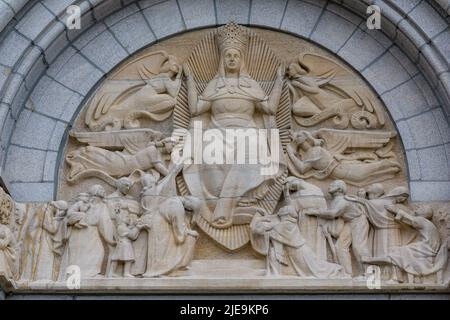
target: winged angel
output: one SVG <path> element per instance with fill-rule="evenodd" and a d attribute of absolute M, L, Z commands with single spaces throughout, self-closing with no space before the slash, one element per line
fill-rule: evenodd
<path fill-rule="evenodd" d="M 170 117 L 176 104 L 176 100 L 180 87 L 182 70 L 176 58 L 163 51 L 157 51 L 142 57 L 131 66 L 136 76 L 134 81 L 109 80 L 95 95 L 88 105 L 85 118 L 85 124 L 93 131 L 129 129 L 142 127 L 140 119 L 146 118 L 158 122 L 163 121 Z"/>
<path fill-rule="evenodd" d="M 320 129 L 311 133 L 303 130 L 294 132 L 291 144 L 287 146 L 288 164 L 290 172 L 296 176 L 304 179 L 311 178 L 322 180 L 328 177 L 343 180 L 352 185 L 361 186 L 384 180 L 390 179 L 401 170 L 401 166 L 391 149 L 393 144 L 389 140 L 396 135 L 391 132 L 367 131 L 324 129 Z"/>
<path fill-rule="evenodd" d="M 304 53 L 288 66 L 286 73 L 293 102 L 292 111 L 294 119 L 299 125 L 307 127 L 313 126 L 328 119 L 333 118 L 334 128 L 344 129 L 350 126 L 357 129 L 372 129 L 382 127 L 385 123 L 383 111 L 373 102 L 374 98 L 368 90 L 355 81 L 354 77 L 347 69 L 330 59 L 316 54 Z"/>

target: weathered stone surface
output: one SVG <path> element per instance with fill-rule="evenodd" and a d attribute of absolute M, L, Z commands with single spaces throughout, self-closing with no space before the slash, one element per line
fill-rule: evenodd
<path fill-rule="evenodd" d="M 95 20 L 90 5 L 88 1 L 87 1 L 80 3 L 81 14 L 82 12 L 80 23 L 83 27 L 84 28 L 78 29 L 71 29 L 67 30 L 67 36 L 70 41 L 72 41 L 75 39 L 86 30 L 95 23 Z"/>
<path fill-rule="evenodd" d="M 14 99 L 18 89 L 21 85 L 23 80 L 23 76 L 19 74 L 15 73 L 12 73 L 11 75 L 10 73 L 8 85 L 4 88 L 3 93 L 2 102 L 9 104 L 11 104 L 12 103 Z"/>
<path fill-rule="evenodd" d="M 440 104 L 439 103 L 436 97 L 436 93 L 434 92 L 425 78 L 420 73 L 413 78 L 418 87 L 427 101 L 428 105 L 432 107 L 438 106 Z"/>
<path fill-rule="evenodd" d="M 252 3 L 251 10 L 250 23 L 257 25 L 268 25 L 275 28 L 279 27 L 287 4 L 287 0 L 278 1 L 262 0 L 254 0 L 250 3 Z"/>
<path fill-rule="evenodd" d="M 433 79 L 433 83 L 438 81 L 438 75 L 444 72 L 449 71 L 449 67 L 445 60 L 441 56 L 436 54 L 435 48 L 428 44 L 422 47 L 419 56 L 419 67 L 422 67 L 428 74 L 429 78 Z"/>
<path fill-rule="evenodd" d="M 368 68 L 364 70 L 362 74 L 371 82 L 374 87 L 376 91 L 382 94 L 408 80 L 410 77 L 403 67 L 399 64 L 393 55 L 388 52 L 386 52 L 378 59 L 371 64 Z"/>
<path fill-rule="evenodd" d="M 139 1 L 139 6 L 143 9 L 153 6 L 160 3 L 164 2 L 166 0 L 143 0 Z M 133 1 L 129 1 L 127 2 L 131 2 Z"/>
<path fill-rule="evenodd" d="M 72 0 L 41 0 L 42 4 L 48 9 L 55 15 L 57 16 L 61 14 L 66 11 L 67 7 L 68 7 L 74 3 L 74 1 Z"/>
<path fill-rule="evenodd" d="M 419 48 L 424 45 L 426 41 L 420 33 L 414 27 L 408 20 L 403 20 L 399 23 L 397 31 L 397 35 L 395 39 L 396 44 L 402 48 L 411 58 L 414 62 L 418 60 L 419 52 Z"/>
<path fill-rule="evenodd" d="M 439 145 L 443 143 L 438 126 L 433 115 L 432 110 L 427 112 L 419 115 L 406 120 L 411 131 L 415 144 L 415 148 L 420 148 Z"/>
<path fill-rule="evenodd" d="M 136 5 L 138 4 L 133 4 L 126 6 L 120 10 L 116 11 L 116 12 L 109 15 L 105 18 L 103 22 L 109 27 L 110 27 L 129 17 L 135 13 L 140 11 L 140 8 Z"/>
<path fill-rule="evenodd" d="M 66 121 L 70 121 L 74 112 L 76 111 L 83 98 L 84 97 L 56 82 L 47 76 L 43 76 L 30 96 L 28 108 L 55 118 L 60 118 Z"/>
<path fill-rule="evenodd" d="M 326 10 L 321 17 L 316 27 L 311 36 L 311 40 L 315 41 L 323 45 L 328 48 L 334 52 L 337 52 L 344 44 L 353 33 L 357 27 L 357 26 L 341 17 Z"/>
<path fill-rule="evenodd" d="M 406 117 L 410 117 L 417 114 L 425 111 L 430 108 L 427 103 L 421 92 L 415 83 L 413 79 L 411 79 L 392 90 L 382 95 L 381 97 L 387 106 L 392 115 L 395 120 Z"/>
<path fill-rule="evenodd" d="M 24 81 L 22 83 L 18 89 L 16 96 L 11 104 L 12 117 L 13 116 L 16 120 L 18 117 L 18 115 L 22 109 L 27 97 L 30 93 Z"/>
<path fill-rule="evenodd" d="M 58 153 L 56 152 L 48 151 L 46 154 L 44 167 L 43 176 L 43 181 L 54 181 L 55 177 L 55 170 L 57 163 Z"/>
<path fill-rule="evenodd" d="M 341 6 L 332 2 L 329 2 L 326 7 L 326 10 L 334 13 L 352 23 L 355 25 L 359 25 L 363 20 L 358 16 L 350 11 L 345 9 Z"/>
<path fill-rule="evenodd" d="M 389 39 L 395 39 L 397 34 L 397 28 L 396 24 L 387 19 L 387 17 L 383 15 L 381 17 L 381 29 L 384 34 L 386 34 Z"/>
<path fill-rule="evenodd" d="M 421 176 L 420 167 L 419 161 L 417 153 L 417 150 L 409 150 L 411 151 L 406 151 L 406 156 L 408 164 L 408 168 L 409 178 L 411 180 L 420 180 Z"/>
<path fill-rule="evenodd" d="M 450 72 L 443 72 L 439 77 L 439 81 L 438 85 L 437 90 L 442 100 L 442 102 L 445 106 L 444 110 L 448 111 L 445 113 L 450 114 Z"/>
<path fill-rule="evenodd" d="M 45 198 L 48 202 L 53 199 L 54 188 L 54 184 L 49 182 L 43 182 L 39 183 L 11 183 L 11 192 L 15 195 L 15 199 L 19 202 L 24 202 L 43 201 Z"/>
<path fill-rule="evenodd" d="M 426 34 L 429 39 L 434 37 L 437 34 L 441 32 L 448 27 L 448 26 L 438 13 L 426 2 L 422 1 L 419 5 L 412 10 L 408 15 L 414 22 L 416 24 L 419 26 L 420 30 Z"/>
<path fill-rule="evenodd" d="M 14 16 L 14 12 L 13 11 L 6 3 L 0 2 L 0 32 L 3 31 L 3 30 L 9 22 Z"/>
<path fill-rule="evenodd" d="M 29 47 L 31 48 L 27 49 L 22 58 L 20 65 L 16 68 L 16 72 L 24 76 L 25 76 L 29 73 L 36 61 L 41 55 L 41 51 L 36 47 Z"/>
<path fill-rule="evenodd" d="M 214 2 L 207 0 L 178 0 L 180 7 L 181 12 L 185 22 L 187 28 L 194 28 L 198 27 L 203 26 L 215 25 L 216 21 L 214 5 Z"/>
<path fill-rule="evenodd" d="M 9 106 L 2 104 L 1 107 L 2 120 L 1 127 L 2 127 L 0 139 L 1 145 L 5 150 L 7 148 L 10 142 L 10 138 L 12 134 L 12 130 L 14 127 L 16 123 L 16 119 L 12 117 L 12 113 L 9 107 Z"/>
<path fill-rule="evenodd" d="M 398 132 L 403 144 L 404 148 L 407 150 L 413 149 L 415 146 L 415 142 L 411 133 L 411 131 L 406 121 L 400 121 L 396 123 Z"/>
<path fill-rule="evenodd" d="M 421 1 L 422 0 L 393 0 L 389 2 L 393 3 L 392 4 L 403 12 L 406 13 L 408 13 L 414 9 Z"/>
<path fill-rule="evenodd" d="M 122 7 L 121 0 L 105 0 L 98 4 L 94 7 L 94 15 L 95 19 L 100 20 L 101 20 L 109 15 L 115 11 L 119 10 Z"/>
<path fill-rule="evenodd" d="M 410 60 L 408 56 L 406 56 L 403 52 L 398 46 L 394 45 L 389 50 L 389 51 L 397 60 L 403 67 L 411 76 L 414 76 L 419 73 L 419 71 L 415 64 Z"/>
<path fill-rule="evenodd" d="M 440 146 L 417 150 L 417 152 L 420 165 L 421 176 L 421 180 L 429 180 L 433 181 L 438 180 L 445 181 L 449 180 L 450 176 L 450 172 L 446 152 L 444 146 Z"/>
<path fill-rule="evenodd" d="M 17 122 L 16 129 L 12 137 L 11 142 L 18 145 L 33 148 L 45 150 L 49 147 L 49 143 L 52 138 L 52 135 L 56 124 L 55 120 L 24 109 L 21 113 Z M 39 140 L 35 138 L 39 136 Z"/>
<path fill-rule="evenodd" d="M 24 51 L 29 45 L 30 41 L 25 38 L 18 33 L 12 30 L 0 44 L 0 63 L 4 65 L 10 66 L 14 66 L 19 59 Z"/>
<path fill-rule="evenodd" d="M 80 50 L 86 46 L 97 37 L 104 32 L 107 28 L 107 26 L 103 23 L 98 23 L 87 29 L 73 42 L 73 46 Z"/>
<path fill-rule="evenodd" d="M 448 30 L 441 32 L 438 36 L 433 39 L 433 43 L 438 49 L 441 54 L 448 64 L 450 65 L 450 31 Z"/>
<path fill-rule="evenodd" d="M 12 9 L 17 13 L 22 9 L 22 7 L 29 1 L 27 0 L 3 0 L 4 2 L 9 4 Z"/>
<path fill-rule="evenodd" d="M 13 70 L 9 67 L 4 66 L 0 66 L 0 92 L 2 91 L 3 87 L 5 84 L 8 78 L 12 71 Z"/>
<path fill-rule="evenodd" d="M 138 12 L 130 16 L 111 26 L 110 29 L 114 34 L 118 41 L 126 48 L 128 52 L 132 53 L 138 50 L 152 42 L 156 40 L 154 37 L 143 16 L 140 12 Z"/>
<path fill-rule="evenodd" d="M 57 121 L 55 125 L 50 141 L 49 140 L 48 150 L 57 151 L 61 149 L 61 142 L 63 138 L 67 128 L 67 124 L 62 122 Z"/>
<path fill-rule="evenodd" d="M 44 50 L 44 54 L 47 62 L 51 63 L 60 52 L 68 45 L 68 41 L 65 32 L 65 25 L 59 21 L 54 21 L 51 25 L 46 31 L 46 33 L 41 36 L 36 42 L 37 45 Z"/>
<path fill-rule="evenodd" d="M 47 69 L 47 74 L 52 77 L 55 77 L 69 61 L 77 52 L 77 50 L 75 47 L 69 46 L 62 52 L 61 53 L 49 67 L 48 71 Z"/>
<path fill-rule="evenodd" d="M 337 52 L 339 56 L 353 65 L 356 69 L 361 70 L 368 66 L 368 65 L 385 52 L 385 48 L 376 41 L 367 33 L 360 29 L 358 29 L 350 38 L 341 49 Z"/>
<path fill-rule="evenodd" d="M 444 143 L 446 143 L 450 142 L 450 129 L 448 121 L 446 119 L 444 112 L 440 109 L 433 109 L 433 114 L 437 123 L 439 129 Z"/>
<path fill-rule="evenodd" d="M 10 183 L 19 182 L 38 182 L 42 181 L 46 152 L 41 150 L 39 150 L 19 147 L 14 145 L 9 147 L 6 162 L 5 170 L 4 174 Z M 29 160 L 33 158 L 33 162 Z"/>
<path fill-rule="evenodd" d="M 216 8 L 217 12 L 218 22 L 220 24 L 226 23 L 230 21 L 234 21 L 238 23 L 244 23 L 242 24 L 248 23 L 250 6 L 250 0 L 244 0 L 242 1 L 238 0 L 216 0 Z"/>
<path fill-rule="evenodd" d="M 85 95 L 94 85 L 97 81 L 103 77 L 103 73 L 100 71 L 88 61 L 79 54 L 75 54 L 63 65 L 58 73 L 54 76 L 52 75 L 53 78 L 60 82 L 64 85 L 81 94 L 81 95 Z"/>
<path fill-rule="evenodd" d="M 311 32 L 316 24 L 321 12 L 322 12 L 322 8 L 311 4 L 299 1 L 289 1 L 281 27 L 283 29 L 288 31 L 299 35 L 308 38 Z"/>
<path fill-rule="evenodd" d="M 411 196 L 412 200 L 417 201 L 444 201 L 448 199 L 448 194 L 450 194 L 450 182 L 438 181 L 429 182 L 421 181 L 410 181 Z"/>
<path fill-rule="evenodd" d="M 185 27 L 181 17 L 181 15 L 175 0 L 171 0 L 158 4 L 144 10 L 143 13 L 146 16 L 147 20 L 158 39 L 162 38 L 174 33 L 181 32 Z M 172 23 L 167 23 L 168 20 Z"/>
<path fill-rule="evenodd" d="M 121 61 L 129 55 L 123 48 L 115 39 L 111 32 L 108 30 L 99 35 L 88 44 L 81 49 L 81 53 L 98 67 L 106 73 L 108 72 Z"/>
<path fill-rule="evenodd" d="M 47 26 L 51 21 L 55 19 L 54 15 L 40 3 L 36 3 L 26 14 L 16 26 L 16 28 L 18 31 L 29 39 L 34 40 Z"/>

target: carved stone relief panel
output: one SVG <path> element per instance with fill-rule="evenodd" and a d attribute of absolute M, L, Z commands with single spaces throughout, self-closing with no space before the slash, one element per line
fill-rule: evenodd
<path fill-rule="evenodd" d="M 14 204 L 4 212 L 14 212 L 14 223 L 6 222 L 0 237 L 1 242 L 0 270 L 18 289 L 65 290 L 73 268 L 79 271 L 82 290 L 101 291 L 112 287 L 125 290 L 302 290 L 307 289 L 366 290 L 373 276 L 389 289 L 406 289 L 424 285 L 444 290 L 448 285 L 449 205 L 445 203 L 408 203 L 408 181 L 401 141 L 384 106 L 359 75 L 336 57 L 311 43 L 286 34 L 229 23 L 222 27 L 191 32 L 165 40 L 131 57 L 110 74 L 86 102 L 70 132 L 59 173 L 58 200 L 43 204 Z"/>

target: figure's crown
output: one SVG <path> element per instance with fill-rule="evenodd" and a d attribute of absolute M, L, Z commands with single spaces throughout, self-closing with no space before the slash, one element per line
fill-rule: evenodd
<path fill-rule="evenodd" d="M 248 40 L 248 33 L 246 29 L 238 24 L 234 22 L 230 22 L 225 25 L 219 28 L 218 27 L 217 39 L 219 46 L 220 50 L 222 51 L 226 49 L 233 48 L 240 50 L 241 52 L 245 52 L 247 48 Z"/>

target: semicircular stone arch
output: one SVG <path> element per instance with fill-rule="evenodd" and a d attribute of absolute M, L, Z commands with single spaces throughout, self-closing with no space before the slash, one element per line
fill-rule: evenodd
<path fill-rule="evenodd" d="M 287 32 L 311 41 L 336 54 L 356 70 L 375 91 L 387 108 L 396 126 L 404 146 L 408 167 L 412 201 L 450 200 L 450 130 L 448 125 L 450 105 L 449 38 L 448 8 L 426 1 L 412 1 L 399 4 L 395 1 L 374 1 L 382 10 L 382 30 L 367 30 L 365 14 L 369 1 L 311 1 L 289 0 L 279 1 L 257 0 L 210 1 L 206 0 L 82 1 L 64 0 L 20 1 L 0 0 L 0 6 L 12 14 L 2 16 L 0 40 L 0 119 L 2 123 L 1 142 L 2 178 L 15 199 L 19 201 L 46 201 L 54 198 L 57 175 L 68 131 L 85 101 L 111 70 L 134 53 L 161 40 L 183 32 L 220 25 L 232 20 L 245 25 L 263 27 Z M 64 23 L 67 18 L 66 7 L 71 4 L 79 4 L 82 13 L 81 30 L 68 30 Z"/>

